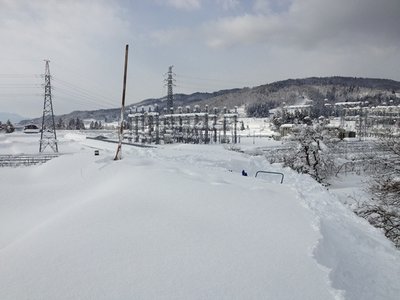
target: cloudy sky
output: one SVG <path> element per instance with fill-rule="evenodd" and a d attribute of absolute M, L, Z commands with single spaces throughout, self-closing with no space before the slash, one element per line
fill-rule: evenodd
<path fill-rule="evenodd" d="M 175 93 L 188 93 L 259 85 L 283 79 L 335 75 L 386 78 L 400 81 L 400 0 L 140 0 L 92 0 L 0 0 L 0 112 L 15 112 L 28 117 L 38 116 L 42 113 L 43 98 L 42 75 L 45 65 L 43 59 L 49 59 L 52 77 L 54 110 L 57 115 L 77 110 L 119 107 L 121 100 L 124 52 L 125 44 L 130 45 L 128 75 L 127 103 L 131 104 L 147 98 L 164 96 L 166 92 L 163 81 L 169 65 L 173 65 L 176 76 Z"/>

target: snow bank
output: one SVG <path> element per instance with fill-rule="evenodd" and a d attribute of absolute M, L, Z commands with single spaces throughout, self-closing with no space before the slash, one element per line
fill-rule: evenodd
<path fill-rule="evenodd" d="M 334 196 L 307 177 L 266 164 L 265 159 L 226 150 L 222 146 L 186 145 L 172 145 L 151 149 L 123 147 L 123 161 L 112 161 L 116 145 L 93 140 L 75 140 L 65 144 L 73 154 L 62 156 L 38 167 L 0 169 L 2 194 L 0 204 L 0 299 L 129 299 L 133 298 L 194 299 L 395 299 L 399 296 L 400 268 L 400 256 L 389 242 L 377 231 L 348 211 Z M 285 183 L 281 185 L 253 177 L 256 171 L 260 169 L 285 172 Z M 93 148 L 100 149 L 101 156 L 93 156 Z M 248 171 L 249 177 L 240 176 L 241 169 Z"/>
<path fill-rule="evenodd" d="M 86 139 L 86 135 L 84 133 L 80 132 L 68 132 L 64 134 L 63 138 L 64 140 L 73 141 L 84 141 Z"/>

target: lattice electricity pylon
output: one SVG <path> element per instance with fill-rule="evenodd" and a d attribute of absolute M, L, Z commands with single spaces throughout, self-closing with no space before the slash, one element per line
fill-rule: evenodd
<path fill-rule="evenodd" d="M 167 75 L 167 79 L 165 79 L 168 91 L 167 98 L 167 106 L 168 114 L 172 108 L 173 110 L 173 88 L 175 79 L 172 77 L 175 75 L 172 71 L 173 66 L 170 66 L 169 69 L 168 73 L 165 75 Z"/>
<path fill-rule="evenodd" d="M 45 73 L 44 77 L 45 79 L 45 83 L 44 87 L 45 89 L 44 98 L 43 115 L 42 119 L 41 136 L 40 143 L 39 152 L 44 152 L 44 151 L 48 145 L 54 152 L 58 152 L 58 147 L 56 135 L 56 131 L 54 117 L 52 101 L 51 90 L 51 79 L 49 65 L 49 60 L 45 60 L 46 65 L 45 66 Z"/>

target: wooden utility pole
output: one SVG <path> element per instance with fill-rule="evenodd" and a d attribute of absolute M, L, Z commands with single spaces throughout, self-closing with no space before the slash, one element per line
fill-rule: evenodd
<path fill-rule="evenodd" d="M 116 154 L 114 160 L 120 160 L 122 157 L 122 148 L 123 132 L 124 116 L 125 98 L 126 86 L 127 74 L 128 54 L 129 46 L 127 43 L 125 51 L 125 61 L 124 70 L 123 87 L 122 100 L 121 113 L 120 119 L 119 134 L 119 141 Z"/>

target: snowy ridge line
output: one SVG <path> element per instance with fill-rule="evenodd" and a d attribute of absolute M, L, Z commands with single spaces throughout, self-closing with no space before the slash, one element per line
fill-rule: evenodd
<path fill-rule="evenodd" d="M 270 165 L 263 156 L 250 156 L 244 153 L 237 153 L 243 157 L 243 161 L 235 159 L 228 160 L 208 155 L 209 147 L 194 156 L 176 153 L 172 157 L 167 157 L 164 152 L 157 151 L 158 158 L 164 161 L 172 160 L 181 162 L 186 165 L 191 165 L 195 164 L 203 167 L 217 169 L 221 168 L 239 173 L 241 169 L 245 169 L 251 177 L 260 169 L 285 173 L 285 179 L 284 186 L 294 189 L 297 193 L 299 202 L 307 208 L 314 216 L 312 223 L 314 229 L 320 237 L 316 244 L 310 250 L 310 254 L 327 275 L 326 281 L 331 288 L 331 293 L 335 299 L 386 299 L 397 300 L 400 293 L 400 267 L 399 263 L 400 255 L 389 241 L 384 239 L 381 232 L 369 225 L 367 221 L 358 217 L 338 200 L 336 196 L 317 183 L 310 176 L 298 174 L 288 168 L 283 169 L 277 164 Z M 355 254 L 354 249 L 363 249 Z M 249 178 L 251 180 L 259 180 L 254 178 Z M 392 284 L 388 287 L 387 282 Z"/>
<path fill-rule="evenodd" d="M 312 254 L 317 263 L 329 270 L 329 282 L 337 299 L 391 299 L 396 300 L 400 294 L 400 286 L 394 283 L 393 278 L 400 280 L 400 267 L 398 263 L 400 255 L 388 240 L 382 246 L 381 232 L 369 225 L 367 221 L 358 217 L 347 208 L 331 193 L 315 183 L 309 177 L 310 185 L 303 182 L 296 182 L 294 186 L 298 189 L 299 200 L 315 215 L 314 225 L 321 237 L 313 249 Z M 358 253 L 352 253 L 354 248 L 362 248 Z M 381 258 L 374 260 L 370 259 L 379 255 Z M 388 282 L 392 283 L 391 288 L 386 287 Z M 368 235 L 364 234 L 367 228 Z"/>

